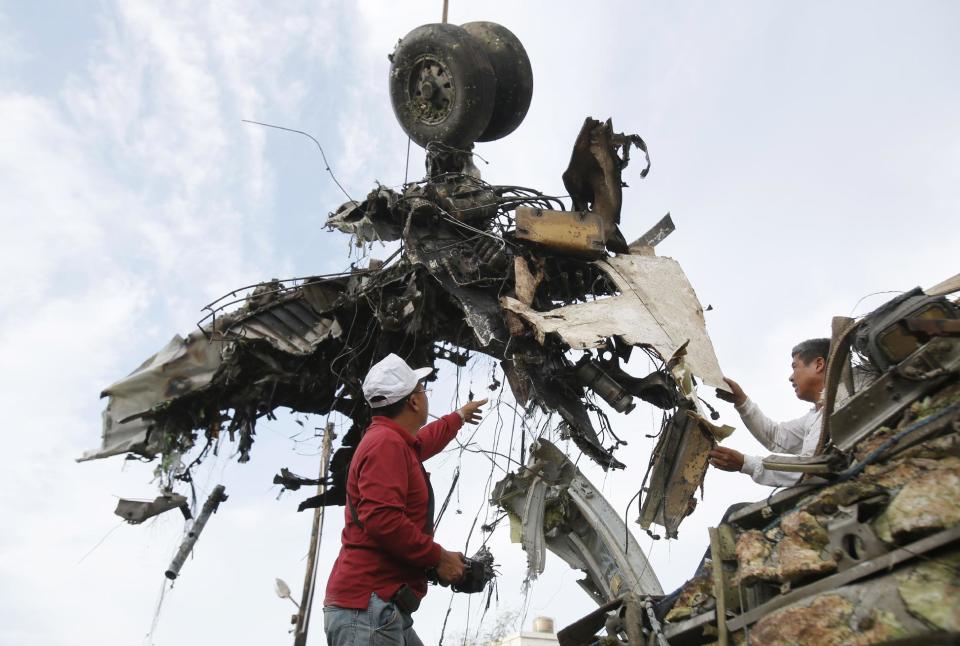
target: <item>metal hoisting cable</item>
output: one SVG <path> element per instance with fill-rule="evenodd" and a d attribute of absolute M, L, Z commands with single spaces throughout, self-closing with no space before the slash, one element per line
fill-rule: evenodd
<path fill-rule="evenodd" d="M 302 598 L 297 616 L 294 646 L 305 646 L 308 632 L 312 606 L 316 584 L 317 558 L 321 542 L 325 505 L 315 508 L 308 555 Z M 318 495 L 322 495 L 325 491 L 326 487 L 325 483 L 328 475 L 328 466 L 332 440 L 335 436 L 333 422 L 328 422 L 325 428 L 322 444 L 320 476 L 320 483 L 318 487 Z"/>

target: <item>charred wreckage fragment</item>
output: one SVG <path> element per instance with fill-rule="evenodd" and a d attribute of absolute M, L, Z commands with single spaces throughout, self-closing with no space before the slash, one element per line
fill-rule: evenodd
<path fill-rule="evenodd" d="M 350 456 L 370 418 L 359 387 L 368 367 L 391 350 L 419 365 L 432 365 L 440 357 L 463 367 L 470 352 L 481 352 L 499 361 L 518 403 L 559 413 L 562 429 L 584 453 L 608 469 L 625 466 L 613 456 L 618 440 L 604 444 L 588 413 L 604 414 L 589 395 L 594 392 L 620 412 L 632 411 L 635 397 L 667 410 L 689 402 L 693 373 L 715 385 L 722 380 L 695 294 L 675 261 L 654 255 L 648 246 L 643 253 L 608 255 L 603 244 L 618 237 L 620 170 L 626 165 L 617 142 L 633 139 L 611 134 L 613 125 L 588 119 L 578 140 L 597 137 L 606 147 L 576 146 L 565 179 L 576 176 L 582 191 L 575 200 L 584 205 L 617 204 L 601 216 L 595 210 L 564 211 L 562 201 L 525 188 L 491 185 L 462 171 L 446 170 L 410 185 L 401 193 L 379 186 L 362 202 L 346 203 L 329 216 L 328 227 L 354 235 L 358 241 L 402 241 L 402 247 L 390 259 L 338 275 L 259 284 L 244 299 L 227 297 L 211 304 L 201 329 L 184 338 L 178 336 L 126 378 L 105 389 L 103 446 L 82 460 L 129 453 L 147 457 L 162 456 L 171 477 L 190 477 L 177 463 L 198 442 L 214 452 L 224 435 L 237 442 L 240 462 L 249 459 L 258 420 L 280 407 L 322 415 L 338 412 L 354 421 L 331 460 L 331 489 L 307 505 L 344 504 L 343 484 Z M 633 377 L 621 366 L 638 346 L 663 367 L 643 378 Z M 315 483 L 286 473 L 276 479 L 285 486 Z M 595 237 L 567 236 L 567 229 L 590 226 Z M 570 348 L 586 351 L 576 364 L 566 354 Z M 517 227 L 525 208 L 529 220 L 522 231 Z M 592 172 L 600 167 L 609 169 L 613 177 Z M 616 198 L 606 195 L 614 185 Z"/>
<path fill-rule="evenodd" d="M 240 463 L 250 459 L 258 421 L 280 408 L 318 415 L 340 414 L 352 420 L 321 479 L 303 478 L 283 468 L 273 481 L 290 490 L 320 484 L 324 492 L 302 501 L 299 509 L 345 504 L 345 481 L 352 455 L 371 417 L 360 387 L 368 367 L 392 351 L 415 365 L 432 366 L 441 358 L 463 368 L 473 352 L 497 359 L 519 406 L 559 416 L 551 435 L 566 438 L 606 470 L 623 468 L 614 451 L 624 441 L 614 435 L 597 396 L 618 413 L 630 413 L 638 399 L 664 410 L 671 433 L 663 433 L 651 464 L 654 468 L 642 522 L 662 524 L 670 535 L 694 506 L 694 493 L 703 480 L 707 451 L 728 432 L 709 423 L 696 392 L 697 380 L 725 389 L 698 299 L 676 260 L 655 255 L 654 247 L 674 229 L 669 214 L 631 245 L 620 231 L 625 171 L 633 148 L 645 154 L 644 178 L 651 165 L 642 138 L 615 132 L 612 122 L 585 118 L 562 179 L 572 205 L 533 189 L 487 183 L 473 164 L 473 143 L 504 137 L 522 122 L 532 94 L 532 75 L 522 45 L 510 31 L 493 23 L 421 26 L 402 39 L 391 57 L 391 98 L 398 120 L 412 140 L 426 149 L 426 176 L 397 190 L 377 185 L 363 200 L 349 201 L 330 213 L 326 227 L 351 235 L 357 244 L 400 242 L 390 258 L 337 274 L 267 282 L 241 288 L 208 305 L 198 330 L 175 338 L 126 377 L 106 388 L 102 444 L 80 460 L 122 455 L 159 460 L 162 494 L 155 502 L 123 501 L 116 512 L 133 523 L 176 507 L 189 514 L 184 497 L 172 492 L 178 481 L 191 482 L 193 468 L 228 439 L 235 443 Z M 521 524 L 533 576 L 542 568 L 545 546 L 588 574 L 582 585 L 601 604 L 626 594 L 660 594 L 660 585 L 638 547 L 622 549 L 616 537 L 629 534 L 599 493 L 545 437 L 530 450 L 531 464 L 499 484 L 493 500 Z M 637 353 L 655 370 L 637 377 L 623 367 Z M 494 576 L 492 556 L 479 553 L 474 561 L 482 579 Z M 696 467 L 675 469 L 678 459 L 694 461 Z M 182 459 L 191 449 L 197 453 L 188 465 Z"/>

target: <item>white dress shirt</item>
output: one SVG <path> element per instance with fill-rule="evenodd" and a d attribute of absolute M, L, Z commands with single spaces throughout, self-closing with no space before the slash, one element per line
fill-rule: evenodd
<path fill-rule="evenodd" d="M 774 453 L 808 456 L 814 455 L 818 444 L 821 426 L 821 412 L 815 407 L 803 416 L 793 420 L 777 423 L 768 418 L 749 397 L 743 405 L 735 407 L 746 427 L 759 442 Z M 763 457 L 745 455 L 741 472 L 750 475 L 756 483 L 772 486 L 791 486 L 797 483 L 801 477 L 801 473 L 766 470 L 762 463 Z"/>

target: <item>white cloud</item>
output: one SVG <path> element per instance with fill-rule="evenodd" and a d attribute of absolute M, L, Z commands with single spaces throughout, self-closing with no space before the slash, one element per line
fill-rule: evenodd
<path fill-rule="evenodd" d="M 172 518 L 145 527 L 120 527 L 80 566 L 78 559 L 116 525 L 110 494 L 151 496 L 150 466 L 122 470 L 122 461 L 77 465 L 72 461 L 82 450 L 96 446 L 100 434 L 98 391 L 133 368 L 174 333 L 191 328 L 203 303 L 237 285 L 271 276 L 285 265 L 268 235 L 274 189 L 262 132 L 246 129 L 239 120 L 270 108 L 283 116 L 301 109 L 303 80 L 295 75 L 301 61 L 323 69 L 331 50 L 308 41 L 329 31 L 323 8 L 290 21 L 283 10 L 223 3 L 198 12 L 194 3 L 166 4 L 162 10 L 143 4 L 122 3 L 105 9 L 89 60 L 78 60 L 59 96 L 0 92 L 0 212 L 6 233 L 0 240 L 0 340 L 7 463 L 0 478 L 2 507 L 12 522 L 0 540 L 0 575 L 4 580 L 0 642 L 21 644 L 130 643 L 146 633 L 162 570 L 183 525 Z"/>

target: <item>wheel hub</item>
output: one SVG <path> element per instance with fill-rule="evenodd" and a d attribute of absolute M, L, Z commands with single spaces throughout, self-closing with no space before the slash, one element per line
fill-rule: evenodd
<path fill-rule="evenodd" d="M 423 57 L 412 67 L 409 82 L 411 103 L 418 118 L 422 123 L 435 124 L 444 121 L 448 115 L 454 103 L 456 90 L 452 78 L 443 63 L 432 57 Z"/>

